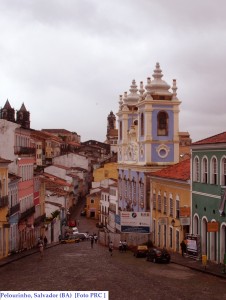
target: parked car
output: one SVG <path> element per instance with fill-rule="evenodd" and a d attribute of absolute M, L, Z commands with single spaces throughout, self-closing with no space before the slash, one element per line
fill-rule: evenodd
<path fill-rule="evenodd" d="M 166 262 L 164 263 L 169 263 L 171 258 L 170 254 L 166 249 L 162 249 L 153 247 L 148 252 L 146 258 L 147 261 L 150 261 L 154 263 L 158 262 L 159 263 Z"/>
<path fill-rule="evenodd" d="M 136 257 L 146 257 L 147 251 L 148 253 L 148 249 L 147 245 L 138 245 L 135 250 L 134 255 Z"/>
<path fill-rule="evenodd" d="M 82 210 L 80 214 L 82 216 L 86 216 L 86 211 L 84 210 Z"/>
<path fill-rule="evenodd" d="M 89 235 L 86 233 L 77 233 L 74 235 L 82 241 L 88 240 L 89 239 Z"/>
<path fill-rule="evenodd" d="M 76 227 L 72 227 L 71 230 L 72 228 L 72 233 L 75 234 L 79 232 L 78 228 Z"/>
<path fill-rule="evenodd" d="M 71 235 L 65 236 L 63 239 L 62 237 L 60 241 L 62 244 L 73 243 L 79 243 L 80 241 L 80 239 L 74 235 L 73 234 Z"/>

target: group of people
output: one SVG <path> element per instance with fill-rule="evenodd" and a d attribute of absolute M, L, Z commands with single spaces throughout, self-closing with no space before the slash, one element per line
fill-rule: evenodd
<path fill-rule="evenodd" d="M 96 233 L 92 233 L 94 234 L 90 235 L 91 247 L 92 249 L 93 247 L 94 241 L 96 245 L 98 238 L 98 237 Z"/>
<path fill-rule="evenodd" d="M 127 242 L 125 239 L 124 241 L 120 241 L 119 244 L 119 251 L 122 252 L 126 252 L 128 247 Z M 111 242 L 110 240 L 109 247 L 110 256 L 113 256 L 113 250 L 114 248 L 112 240 Z"/>
<path fill-rule="evenodd" d="M 125 239 L 124 241 L 120 241 L 119 244 L 119 251 L 122 252 L 126 252 L 127 250 L 128 244 L 127 246 L 127 242 Z"/>

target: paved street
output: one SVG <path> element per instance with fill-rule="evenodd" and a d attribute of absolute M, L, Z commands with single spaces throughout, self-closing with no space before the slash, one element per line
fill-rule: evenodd
<path fill-rule="evenodd" d="M 110 256 L 107 248 L 95 243 L 92 249 L 89 240 L 78 244 L 63 244 L 48 248 L 45 252 L 42 260 L 37 253 L 11 263 L 0 268 L 0 290 L 40 290 L 45 291 L 62 290 L 85 291 L 94 290 L 109 291 L 110 299 L 124 300 L 125 299 L 135 300 L 164 299 L 204 299 L 205 297 L 209 299 L 226 299 L 226 281 L 210 275 L 203 274 L 175 264 L 163 265 L 155 264 L 148 262 L 142 258 L 135 258 L 131 252 L 123 253 L 114 250 L 113 257 Z M 84 218 L 80 217 L 80 231 L 98 232 L 94 225 L 95 221 L 88 221 Z"/>

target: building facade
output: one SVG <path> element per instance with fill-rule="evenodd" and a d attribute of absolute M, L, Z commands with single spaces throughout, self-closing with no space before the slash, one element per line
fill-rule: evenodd
<path fill-rule="evenodd" d="M 176 80 L 173 80 L 172 91 L 169 90 L 170 86 L 162 78 L 163 75 L 159 63 L 157 63 L 153 74 L 153 79 L 148 78 L 145 88 L 141 81 L 139 91 L 135 81 L 133 79 L 129 94 L 124 93 L 124 96 L 120 96 L 118 116 L 118 172 L 119 202 L 118 204 L 119 214 L 126 211 L 131 212 L 140 212 L 138 213 L 150 212 L 150 182 L 147 177 L 147 173 L 156 171 L 173 164 L 179 162 L 179 107 L 181 102 L 178 100 L 176 90 Z M 136 231 L 140 229 L 142 233 L 142 228 L 135 228 Z M 149 225 L 149 231 L 151 231 L 151 225 Z"/>
<path fill-rule="evenodd" d="M 192 144 L 192 224 L 192 233 L 201 236 L 201 255 L 207 255 L 207 259 L 218 263 L 222 263 L 226 252 L 226 218 L 225 214 L 226 188 L 226 131 L 217 135 L 196 142 Z"/>

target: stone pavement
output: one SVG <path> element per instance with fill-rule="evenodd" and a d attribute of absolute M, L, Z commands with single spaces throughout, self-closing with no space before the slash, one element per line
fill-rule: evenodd
<path fill-rule="evenodd" d="M 213 263 L 207 262 L 207 267 L 203 266 L 201 261 L 198 261 L 188 257 L 182 257 L 180 254 L 176 253 L 171 253 L 171 263 L 177 264 L 182 266 L 187 267 L 193 270 L 211 275 L 221 278 L 226 280 L 226 266 L 225 269 L 225 273 L 224 270 L 224 265 L 215 264 Z M 0 268 L 12 262 L 23 258 L 31 255 L 38 252 L 38 248 L 34 248 L 29 250 L 18 253 L 7 257 L 0 260 Z M 49 251 L 51 247 L 55 247 L 59 245 L 59 243 L 53 243 L 48 245 L 45 251 Z"/>

